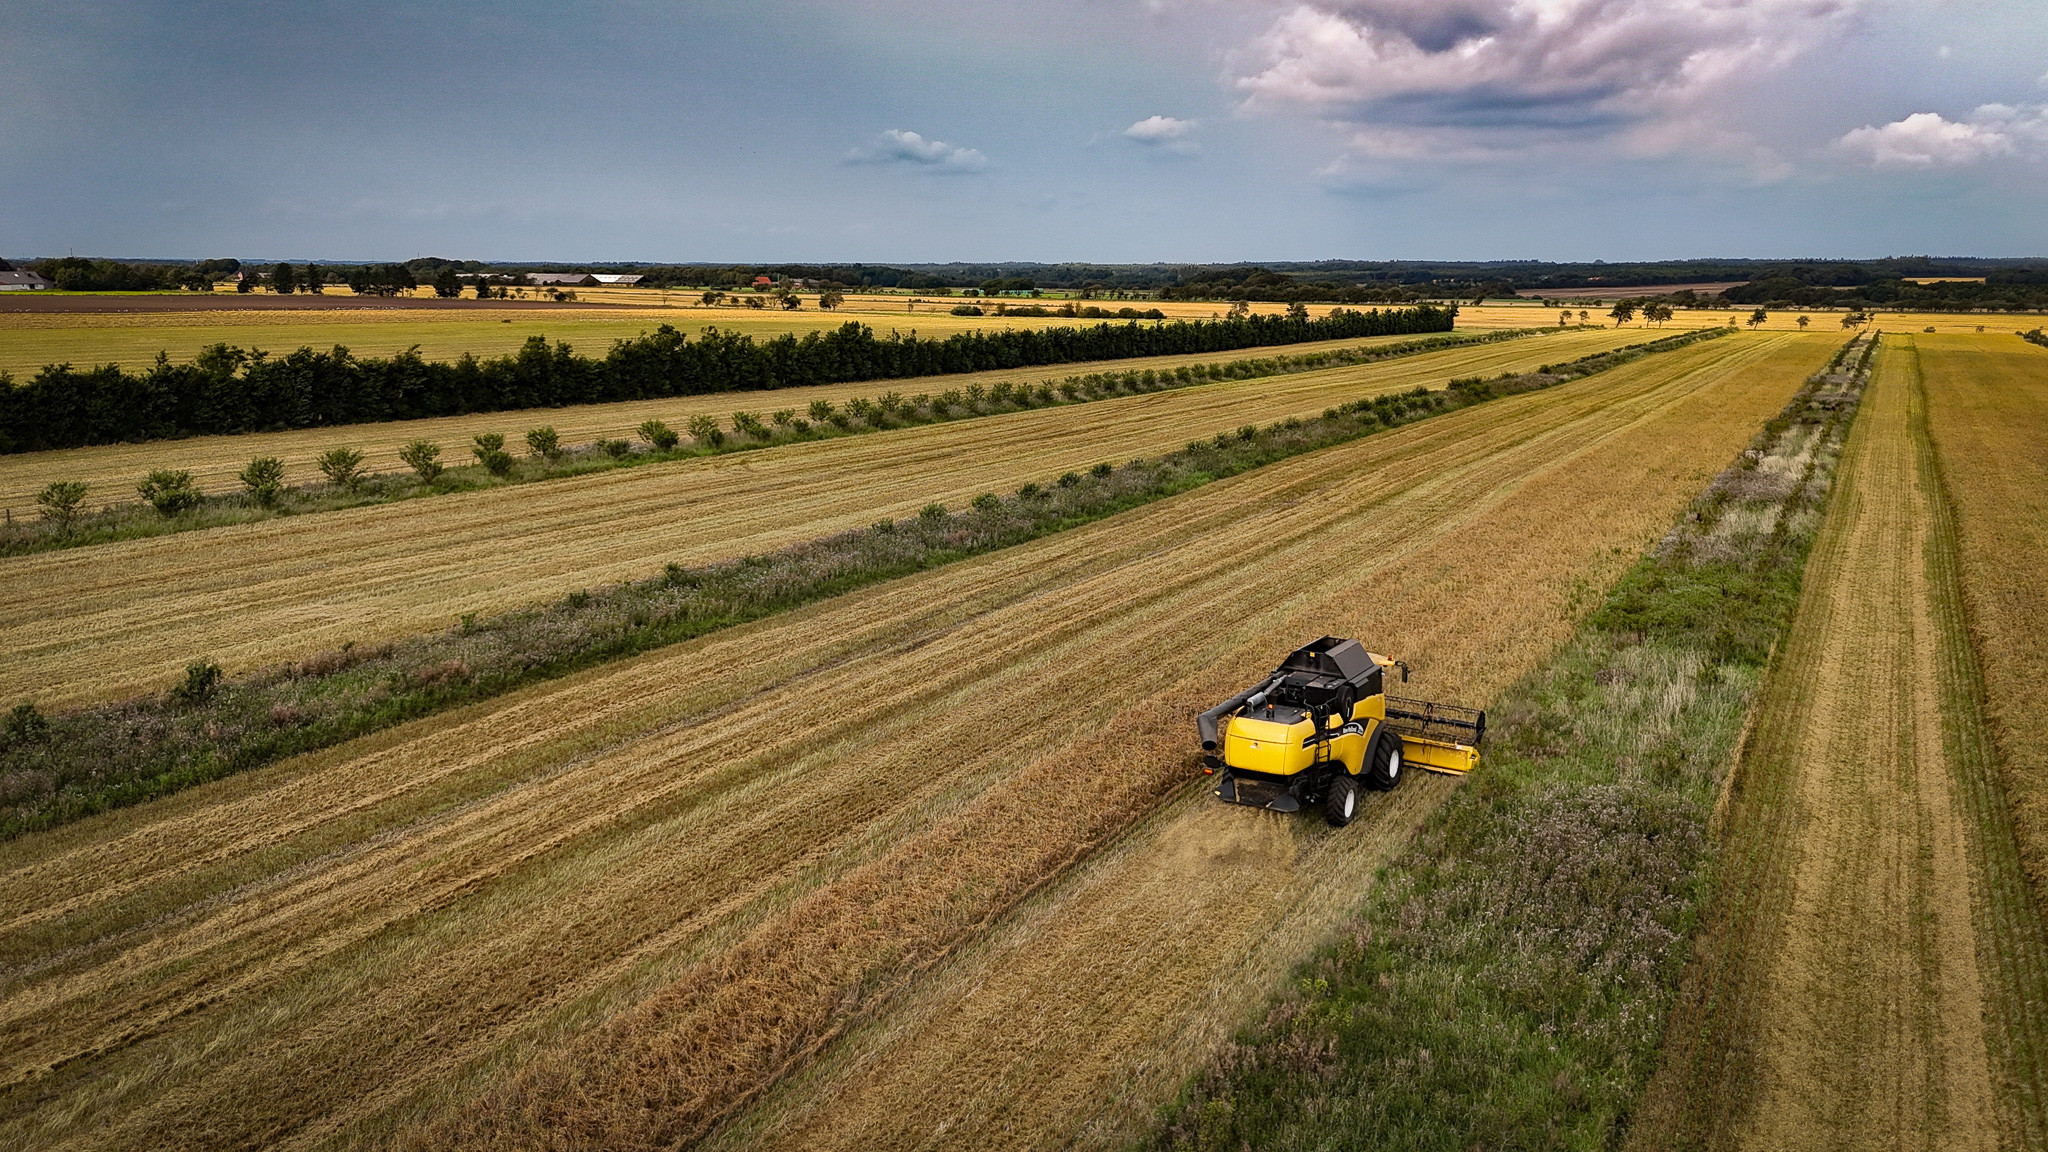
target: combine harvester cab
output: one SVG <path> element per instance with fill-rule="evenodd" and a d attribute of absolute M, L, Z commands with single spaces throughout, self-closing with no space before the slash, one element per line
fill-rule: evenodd
<path fill-rule="evenodd" d="M 1406 681 L 1407 665 L 1364 650 L 1357 640 L 1326 636 L 1292 653 L 1273 674 L 1197 717 L 1206 773 L 1222 773 L 1215 794 L 1225 801 L 1293 813 L 1308 804 L 1322 804 L 1328 824 L 1342 828 L 1356 815 L 1360 785 L 1382 791 L 1397 786 L 1407 765 L 1460 776 L 1476 766 L 1485 725 L 1484 712 L 1385 695 L 1385 677 L 1397 668 Z"/>

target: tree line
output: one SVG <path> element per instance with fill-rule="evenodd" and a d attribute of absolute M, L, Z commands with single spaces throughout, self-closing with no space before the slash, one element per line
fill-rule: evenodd
<path fill-rule="evenodd" d="M 1450 331 L 1457 309 L 1427 305 L 1397 310 L 1335 310 L 1321 319 L 1290 315 L 957 333 L 938 340 L 894 332 L 880 338 L 868 326 L 852 321 L 830 332 L 778 336 L 759 343 L 749 336 L 708 328 L 695 340 L 667 324 L 650 334 L 617 342 L 602 358 L 579 355 L 567 343 L 534 336 L 516 353 L 485 360 L 468 355 L 454 362 L 430 362 L 411 351 L 388 358 L 357 358 L 340 346 L 324 353 L 305 346 L 282 357 L 215 344 L 186 365 L 164 359 L 138 373 L 111 364 L 81 371 L 66 364 L 46 367 L 24 386 L 0 372 L 0 453 L 181 437 L 423 418 L 444 415 L 961 373 L 1065 363 L 1206 352 L 1334 339 Z"/>

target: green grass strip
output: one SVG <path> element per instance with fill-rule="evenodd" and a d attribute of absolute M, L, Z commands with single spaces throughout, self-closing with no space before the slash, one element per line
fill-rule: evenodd
<path fill-rule="evenodd" d="M 1840 353 L 1705 491 L 1655 550 L 1627 572 L 1554 661 L 1516 683 L 1492 706 L 1483 766 L 1428 820 L 1413 844 L 1380 874 L 1340 940 L 1306 962 L 1256 1025 L 1219 1050 L 1164 1111 L 1143 1146 L 1160 1149 L 1315 1149 L 1616 1148 L 1653 1069 L 1713 860 L 1709 827 L 1720 777 L 1734 755 L 1767 660 L 1797 606 L 1800 581 L 1868 371 L 1868 344 L 1854 360 Z M 1760 467 L 1805 455 L 1804 470 Z"/>
<path fill-rule="evenodd" d="M 381 645 L 355 646 L 229 680 L 204 658 L 191 663 L 185 683 L 168 692 L 45 718 L 28 702 L 15 707 L 0 743 L 0 840 L 146 800 L 545 680 L 764 617 L 849 591 L 1064 531 L 1219 479 L 1501 396 L 1546 388 L 1734 331 L 1726 328 L 1696 331 L 1590 356 L 1545 371 L 1361 399 L 1312 417 L 1222 432 L 1164 456 L 1066 474 L 1043 485 L 1030 482 L 1011 495 L 983 494 L 962 511 L 931 504 L 920 515 L 810 541 L 777 552 L 694 568 L 672 564 L 652 579 L 571 594 L 558 601 L 484 619 L 466 618 L 454 629 Z"/>

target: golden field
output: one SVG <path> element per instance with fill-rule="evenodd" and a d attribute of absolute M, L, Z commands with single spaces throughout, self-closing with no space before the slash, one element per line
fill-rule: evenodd
<path fill-rule="evenodd" d="M 1834 340 L 1779 335 L 1715 341 L 1280 463 L 1100 522 L 0 847 L 0 1141 L 40 1147 L 674 1147 L 758 1099 L 765 1107 L 728 1130 L 732 1139 L 795 1147 L 819 1137 L 895 1148 L 943 1130 L 973 1145 L 1111 1144 L 1263 990 L 1257 977 L 1284 970 L 1446 788 L 1422 779 L 1375 801 L 1348 832 L 1188 802 L 1192 713 L 1262 671 L 1301 633 L 1355 632 L 1415 663 L 1419 691 L 1480 705 L 1569 635 L 1586 586 L 1611 580 L 1832 351 Z M 941 427 L 806 447 L 908 442 Z M 1126 402 L 1044 412 L 1078 417 Z M 1106 957 L 1138 975 L 1102 974 Z"/>
<path fill-rule="evenodd" d="M 1345 400 L 1566 360 L 1637 339 L 1634 333 L 1588 330 L 1281 377 L 1222 382 L 1143 395 L 365 507 L 14 557 L 0 564 L 0 646 L 13 655 L 0 670 L 0 701 L 31 696 L 47 708 L 159 689 L 202 655 L 235 672 L 336 647 L 452 626 L 464 612 L 488 613 L 549 599 L 576 589 L 644 577 L 668 561 L 692 564 L 764 551 L 890 517 L 908 516 L 933 500 L 957 506 L 980 493 L 1170 449 L 1241 425 L 1315 413 Z M 1735 337 L 1744 347 L 1766 338 Z"/>
<path fill-rule="evenodd" d="M 681 433 L 691 415 L 708 414 L 729 425 L 731 413 L 746 409 L 766 419 L 775 409 L 792 408 L 802 413 L 814 399 L 840 403 L 852 397 L 875 397 L 892 390 L 908 396 L 999 383 L 1055 383 L 1070 374 L 1170 368 L 1403 342 L 1417 337 L 1399 336 L 1316 342 L 1222 353 L 1175 355 L 951 375 L 489 413 L 399 421 L 0 455 L 0 504 L 19 516 L 34 515 L 33 495 L 52 480 L 79 480 L 89 484 L 88 506 L 134 501 L 136 483 L 151 470 L 166 468 L 190 471 L 201 490 L 213 493 L 240 491 L 239 471 L 256 456 L 276 456 L 284 462 L 286 483 L 303 484 L 322 480 L 314 461 L 333 447 L 352 447 L 365 453 L 370 471 L 403 471 L 396 452 L 408 442 L 422 437 L 444 446 L 444 461 L 465 462 L 471 437 L 482 432 L 503 432 L 513 452 L 524 452 L 524 431 L 542 425 L 555 427 L 565 445 L 584 445 L 601 438 L 636 439 L 640 423 L 659 418 Z"/>

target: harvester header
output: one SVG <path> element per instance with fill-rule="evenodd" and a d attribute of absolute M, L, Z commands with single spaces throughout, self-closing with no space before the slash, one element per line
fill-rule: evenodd
<path fill-rule="evenodd" d="M 1341 828 L 1355 816 L 1360 785 L 1380 791 L 1398 786 L 1405 764 L 1459 776 L 1476 766 L 1485 727 L 1484 711 L 1385 695 L 1385 677 L 1397 669 L 1404 683 L 1409 673 L 1406 664 L 1368 651 L 1356 640 L 1325 636 L 1291 653 L 1273 673 L 1196 717 L 1207 773 L 1222 773 L 1215 795 L 1226 801 L 1293 813 L 1308 804 L 1322 804 L 1327 822 Z"/>

